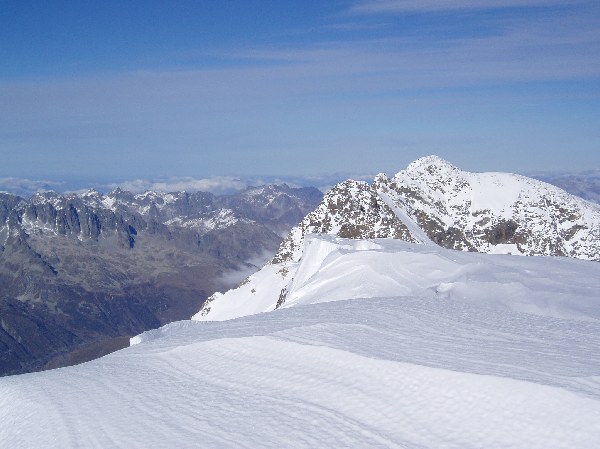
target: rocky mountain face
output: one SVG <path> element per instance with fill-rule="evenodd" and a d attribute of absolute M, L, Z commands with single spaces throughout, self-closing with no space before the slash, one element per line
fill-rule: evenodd
<path fill-rule="evenodd" d="M 287 260 L 298 260 L 302 254 L 303 236 L 309 233 L 335 235 L 346 238 L 394 238 L 409 241 L 415 241 L 405 224 L 384 201 L 375 188 L 367 183 L 353 180 L 348 180 L 335 186 L 325 194 L 322 202 L 316 209 L 305 217 L 290 233 L 282 243 L 273 261 L 277 263 Z"/>
<path fill-rule="evenodd" d="M 146 193 L 136 195 L 119 189 L 105 195 L 92 190 L 82 194 L 38 193 L 28 199 L 0 192 L 0 376 L 69 364 L 98 356 L 127 344 L 127 337 L 174 320 L 189 318 L 213 292 L 229 288 L 273 255 L 286 232 L 322 200 L 322 192 L 312 188 L 296 189 L 280 185 L 251 188 L 233 195 L 219 196 L 204 192 Z"/>
<path fill-rule="evenodd" d="M 219 319 L 271 310 L 284 304 L 294 280 L 298 264 L 305 250 L 304 237 L 309 234 L 323 234 L 356 239 L 391 238 L 463 251 L 532 256 L 563 256 L 600 262 L 600 206 L 581 199 L 547 183 L 523 176 L 505 173 L 471 173 L 463 171 L 437 156 L 428 156 L 414 162 L 391 178 L 380 173 L 371 184 L 349 180 L 337 185 L 325 195 L 321 204 L 290 231 L 270 264 L 237 288 L 225 294 L 217 293 L 209 298 L 195 318 L 210 321 L 212 311 L 218 310 Z M 236 310 L 225 304 L 232 298 L 244 307 Z"/>
<path fill-rule="evenodd" d="M 449 249 L 490 253 L 533 255 L 565 256 L 591 260 L 600 260 L 600 207 L 570 194 L 559 188 L 531 178 L 507 173 L 471 173 L 463 171 L 437 156 L 429 156 L 417 160 L 391 178 L 380 173 L 371 185 L 350 180 L 339 184 L 326 194 L 322 203 L 289 233 L 273 261 L 298 260 L 301 254 L 302 236 L 306 233 L 320 233 L 360 239 L 381 237 L 394 238 L 424 243 L 432 242 Z"/>

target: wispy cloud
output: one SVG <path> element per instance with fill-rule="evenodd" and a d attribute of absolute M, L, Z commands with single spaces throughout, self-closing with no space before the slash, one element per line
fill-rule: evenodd
<path fill-rule="evenodd" d="M 421 12 L 460 10 L 477 9 L 482 10 L 515 7 L 549 6 L 558 5 L 571 5 L 575 2 L 572 0 L 365 0 L 357 3 L 349 8 L 349 12 L 354 13 L 367 14 Z"/>
<path fill-rule="evenodd" d="M 0 191 L 2 191 L 25 197 L 28 197 L 37 192 L 44 191 L 61 189 L 65 183 L 45 180 L 31 180 L 23 178 L 8 177 L 6 178 L 0 178 Z"/>
<path fill-rule="evenodd" d="M 114 189 L 118 187 L 136 193 L 140 193 L 149 190 L 164 192 L 186 191 L 190 192 L 201 191 L 211 192 L 215 194 L 229 193 L 245 189 L 249 185 L 248 182 L 236 177 L 230 176 L 215 176 L 215 177 L 196 179 L 189 177 L 179 177 L 160 180 L 150 180 L 138 179 L 108 184 L 109 189 Z"/>
<path fill-rule="evenodd" d="M 247 176 L 217 176 L 206 178 L 178 177 L 172 177 L 164 179 L 136 179 L 105 183 L 96 181 L 76 180 L 61 182 L 42 180 L 34 180 L 13 177 L 7 178 L 0 178 L 0 192 L 6 192 L 27 198 L 37 192 L 51 190 L 66 193 L 85 193 L 91 188 L 103 193 L 107 193 L 117 188 L 129 191 L 133 193 L 142 193 L 146 191 L 171 192 L 185 191 L 190 192 L 210 192 L 217 195 L 228 194 L 244 190 L 253 187 L 271 184 L 280 185 L 285 184 L 292 188 L 307 187 L 315 187 L 324 192 L 328 190 L 336 184 L 347 179 L 361 180 L 371 182 L 376 174 L 340 173 L 318 175 L 281 177 L 273 175 L 266 175 L 257 177 Z"/>
<path fill-rule="evenodd" d="M 217 176 L 208 178 L 196 179 L 188 177 L 178 178 L 180 177 L 159 180 L 139 179 L 110 183 L 100 187 L 100 190 L 113 190 L 117 187 L 135 193 L 140 193 L 150 190 L 164 192 L 186 191 L 190 192 L 201 191 L 207 191 L 216 194 L 227 194 L 243 190 L 250 187 L 272 184 L 280 185 L 285 184 L 292 188 L 305 187 L 315 187 L 324 192 L 328 190 L 336 184 L 347 179 L 361 180 L 371 182 L 376 174 L 338 173 L 318 175 L 281 177 L 266 175 L 258 177 L 251 177 Z"/>
<path fill-rule="evenodd" d="M 218 67 L 177 70 L 149 70 L 56 80 L 0 81 L 0 152 L 22 162 L 29 176 L 46 177 L 47 170 L 60 174 L 93 170 L 110 179 L 145 178 L 179 173 L 197 178 L 212 174 L 243 173 L 250 175 L 276 171 L 280 174 L 397 169 L 389 164 L 402 165 L 419 156 L 440 150 L 427 138 L 448 147 L 460 137 L 452 126 L 461 114 L 461 127 L 473 129 L 468 119 L 481 117 L 482 110 L 495 120 L 506 119 L 514 104 L 527 104 L 532 95 L 545 97 L 536 104 L 551 104 L 555 95 L 570 99 L 582 93 L 588 101 L 599 93 L 597 87 L 579 91 L 577 82 L 600 79 L 600 15 L 570 10 L 555 14 L 501 16 L 485 15 L 484 21 L 494 22 L 494 32 L 444 35 L 443 31 L 427 34 L 394 33 L 379 35 L 377 39 L 362 34 L 356 39 L 309 41 L 299 45 L 272 44 L 230 49 L 222 54 L 226 60 L 243 62 Z M 542 1 L 458 0 L 454 2 L 361 2 L 354 8 L 395 10 L 453 3 L 467 7 L 511 5 L 542 5 Z M 163 189 L 223 189 L 237 186 L 235 178 L 215 183 L 205 178 L 204 182 L 164 182 Z M 573 82 L 569 89 L 528 89 L 526 83 Z M 469 131 L 460 144 L 476 147 L 474 132 Z M 495 114 L 499 105 L 506 112 L 502 118 Z M 140 182 L 137 190 L 153 187 Z M 13 175 L 0 167 L 1 176 Z M 507 132 L 490 136 L 504 139 Z M 365 163 L 365 148 L 371 152 Z M 588 143 L 595 137 L 586 132 Z M 487 31 L 488 22 L 479 25 Z M 552 133 L 540 130 L 542 137 Z M 411 154 L 397 154 L 404 149 Z"/>

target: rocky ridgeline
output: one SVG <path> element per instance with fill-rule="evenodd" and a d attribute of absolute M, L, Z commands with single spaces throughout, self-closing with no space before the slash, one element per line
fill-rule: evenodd
<path fill-rule="evenodd" d="M 106 195 L 91 190 L 82 194 L 69 194 L 63 195 L 53 192 L 37 193 L 28 200 L 8 194 L 0 194 L 0 231 L 5 239 L 21 229 L 31 232 L 46 233 L 67 236 L 75 236 L 80 239 L 96 239 L 104 232 L 115 232 L 125 236 L 124 243 L 133 245 L 137 229 L 150 230 L 154 226 L 153 232 L 166 232 L 170 229 L 189 228 L 200 234 L 216 229 L 230 226 L 240 221 L 260 223 L 277 233 L 292 223 L 297 223 L 323 196 L 316 188 L 295 189 L 282 185 L 252 188 L 238 194 L 218 196 L 205 192 L 188 193 L 184 192 L 169 193 L 147 192 L 137 195 L 118 189 Z M 155 226 L 164 224 L 164 229 Z"/>
<path fill-rule="evenodd" d="M 407 227 L 394 213 L 378 194 L 375 188 L 367 183 L 352 180 L 348 180 L 337 185 L 326 193 L 322 202 L 316 209 L 305 217 L 290 233 L 282 243 L 273 261 L 275 263 L 291 260 L 297 261 L 302 254 L 303 238 L 305 234 L 310 233 L 335 235 L 346 238 L 362 239 L 375 238 L 395 238 L 415 242 Z"/>

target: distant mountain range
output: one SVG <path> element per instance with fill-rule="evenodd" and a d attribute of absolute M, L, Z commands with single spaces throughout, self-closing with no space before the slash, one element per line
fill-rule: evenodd
<path fill-rule="evenodd" d="M 38 192 L 52 190 L 60 192 L 82 192 L 89 189 L 90 185 L 96 185 L 99 192 L 108 192 L 114 190 L 115 186 L 119 185 L 135 194 L 151 191 L 166 192 L 185 190 L 189 192 L 206 191 L 219 195 L 230 194 L 241 191 L 250 186 L 286 183 L 291 186 L 300 187 L 316 187 L 324 193 L 335 185 L 347 179 L 362 181 L 371 181 L 376 173 L 370 174 L 334 173 L 329 175 L 299 176 L 286 176 L 284 180 L 281 176 L 248 177 L 218 176 L 207 178 L 201 178 L 179 177 L 162 179 L 139 179 L 112 183 L 86 180 L 74 180 L 67 182 L 45 181 L 39 181 L 20 178 L 0 178 L 0 191 L 27 198 Z M 574 195 L 579 196 L 589 201 L 600 203 L 600 169 L 577 172 L 559 172 L 555 171 L 523 173 L 523 175 L 555 185 Z"/>
<path fill-rule="evenodd" d="M 600 204 L 600 170 L 591 170 L 591 171 L 572 173 L 540 173 L 532 174 L 531 177 L 557 186 L 572 194 L 583 198 L 589 201 Z"/>
<path fill-rule="evenodd" d="M 184 192 L 162 193 L 150 191 L 136 195 L 118 188 L 105 196 L 93 190 L 80 194 L 37 193 L 28 199 L 9 194 L 0 194 L 0 376 L 74 363 L 96 357 L 127 344 L 129 336 L 174 320 L 189 318 L 214 291 L 227 289 L 260 266 L 273 255 L 285 234 L 321 201 L 322 193 L 314 188 L 291 188 L 286 185 L 271 185 L 249 189 L 235 194 L 219 196 L 204 192 L 188 193 Z"/>
<path fill-rule="evenodd" d="M 355 239 L 392 238 L 414 243 L 472 252 L 534 256 L 563 256 L 600 262 L 600 207 L 544 182 L 519 175 L 504 173 L 471 173 L 463 171 L 437 156 L 429 156 L 417 160 L 391 178 L 382 174 L 377 176 L 372 184 L 351 180 L 339 184 L 326 193 L 321 204 L 290 231 L 272 260 L 261 272 L 224 295 L 216 292 L 196 315 L 197 319 L 226 319 L 282 307 L 295 283 L 295 271 L 305 249 L 304 238 L 310 234 L 323 234 Z"/>

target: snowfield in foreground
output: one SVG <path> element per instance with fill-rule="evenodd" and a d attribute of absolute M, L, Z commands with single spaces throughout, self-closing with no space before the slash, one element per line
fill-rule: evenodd
<path fill-rule="evenodd" d="M 360 241 L 310 236 L 301 262 L 288 266 L 289 291 L 281 310 L 219 322 L 181 321 L 137 336 L 134 346 L 89 363 L 53 371 L 0 378 L 0 447 L 99 447 L 313 448 L 317 447 L 446 448 L 596 448 L 600 439 L 600 263 L 561 258 L 501 256 L 451 251 L 436 247 L 384 240 Z M 268 265 L 241 288 L 256 289 L 244 300 L 260 302 L 255 311 L 269 310 L 273 296 L 257 291 L 283 275 Z M 244 303 L 238 291 L 231 301 Z"/>

